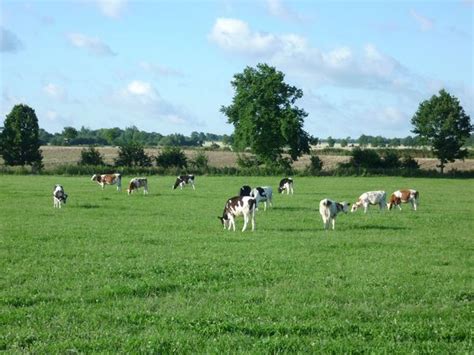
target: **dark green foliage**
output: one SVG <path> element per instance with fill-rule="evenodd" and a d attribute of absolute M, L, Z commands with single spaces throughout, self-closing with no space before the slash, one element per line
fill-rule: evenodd
<path fill-rule="evenodd" d="M 326 141 L 328 145 L 328 147 L 333 148 L 336 142 L 336 140 L 330 136 L 329 136 Z"/>
<path fill-rule="evenodd" d="M 405 155 L 401 163 L 402 168 L 413 170 L 418 170 L 420 167 L 418 163 L 414 158 L 409 155 Z"/>
<path fill-rule="evenodd" d="M 12 110 L 6 117 L 4 124 L 4 128 L 0 136 L 0 154 L 3 158 L 6 165 L 14 166 L 15 165 L 31 165 L 37 171 L 42 168 L 42 156 L 40 148 L 39 129 L 37 117 L 34 110 L 26 105 L 20 104 L 14 106 Z"/>
<path fill-rule="evenodd" d="M 323 166 L 323 161 L 316 155 L 311 155 L 310 160 L 310 164 L 307 166 L 306 167 L 305 172 L 310 175 L 318 175 L 321 173 Z"/>
<path fill-rule="evenodd" d="M 438 96 L 434 95 L 428 100 L 423 101 L 411 121 L 414 127 L 412 132 L 418 135 L 424 144 L 431 146 L 432 150 L 440 162 L 439 167 L 443 173 L 446 163 L 452 162 L 456 159 L 464 159 L 468 154 L 467 149 L 462 149 L 463 145 L 470 136 L 473 129 L 469 116 L 465 114 L 464 110 L 456 97 L 452 96 L 443 89 L 440 91 Z"/>
<path fill-rule="evenodd" d="M 382 167 L 382 161 L 379 155 L 375 150 L 369 149 L 361 149 L 357 147 L 352 150 L 352 156 L 350 160 L 349 165 L 357 168 L 363 168 L 367 169 L 374 168 L 378 168 Z"/>
<path fill-rule="evenodd" d="M 258 64 L 256 68 L 246 67 L 243 72 L 235 75 L 231 83 L 236 92 L 231 105 L 221 107 L 221 112 L 228 116 L 228 122 L 234 125 L 234 147 L 238 150 L 242 151 L 249 147 L 265 164 L 271 164 L 281 159 L 285 147 L 288 147 L 291 159 L 295 160 L 304 153 L 309 152 L 309 134 L 303 130 L 304 119 L 308 114 L 294 103 L 303 96 L 303 91 L 285 83 L 283 73 L 266 64 Z"/>
<path fill-rule="evenodd" d="M 96 166 L 105 165 L 103 158 L 99 151 L 92 146 L 91 146 L 87 149 L 84 148 L 81 152 L 81 158 L 79 162 L 79 165 L 91 165 Z"/>
<path fill-rule="evenodd" d="M 127 166 L 131 167 L 134 166 L 138 166 L 147 167 L 152 165 L 152 158 L 145 153 L 144 149 L 142 144 L 135 142 L 130 142 L 130 143 L 119 146 L 118 158 L 115 161 L 115 166 Z"/>
<path fill-rule="evenodd" d="M 157 166 L 165 168 L 174 167 L 183 168 L 187 166 L 187 158 L 183 151 L 178 147 L 165 147 L 161 153 L 156 157 L 156 162 Z"/>
<path fill-rule="evenodd" d="M 237 165 L 241 168 L 253 168 L 257 167 L 262 163 L 257 157 L 253 155 L 249 155 L 241 154 L 237 153 Z"/>
<path fill-rule="evenodd" d="M 201 150 L 200 150 L 195 153 L 194 157 L 190 160 L 190 166 L 194 169 L 201 171 L 207 171 L 209 167 L 209 158 L 205 152 Z"/>
<path fill-rule="evenodd" d="M 401 163 L 397 152 L 393 150 L 387 150 L 383 153 L 382 160 L 382 165 L 381 167 L 389 169 L 397 169 L 401 167 Z"/>

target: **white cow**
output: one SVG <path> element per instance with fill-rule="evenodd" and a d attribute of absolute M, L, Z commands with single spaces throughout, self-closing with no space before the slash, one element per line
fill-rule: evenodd
<path fill-rule="evenodd" d="M 64 191 L 64 189 L 62 185 L 56 184 L 53 191 L 53 207 L 56 208 L 61 208 L 63 202 L 65 205 L 68 196 Z"/>
<path fill-rule="evenodd" d="M 139 188 L 143 187 L 144 191 L 143 190 L 144 194 L 148 194 L 148 191 L 147 178 L 141 178 L 135 177 L 137 178 L 133 178 L 130 182 L 127 191 L 129 195 Z"/>
<path fill-rule="evenodd" d="M 263 186 L 265 187 L 257 187 L 252 190 L 250 194 L 250 196 L 256 199 L 256 210 L 258 210 L 258 206 L 260 202 L 264 202 L 264 211 L 266 211 L 267 205 L 268 202 L 271 207 L 273 207 L 272 202 L 272 196 L 273 192 L 272 188 L 268 186 Z"/>
<path fill-rule="evenodd" d="M 367 213 L 368 205 L 379 205 L 381 211 L 386 207 L 386 191 L 370 191 L 364 193 L 359 197 L 358 201 L 355 202 L 352 207 L 351 212 L 355 212 L 359 207 L 364 206 L 364 213 Z"/>
<path fill-rule="evenodd" d="M 324 228 L 325 230 L 329 229 L 330 223 L 332 223 L 332 229 L 335 230 L 335 220 L 338 214 L 342 212 L 346 214 L 349 210 L 349 203 L 345 202 L 337 202 L 326 198 L 320 201 L 319 207 L 319 211 L 321 216 L 323 220 Z"/>
<path fill-rule="evenodd" d="M 252 226 L 252 231 L 256 230 L 255 229 L 255 216 L 256 200 L 249 196 L 236 196 L 229 199 L 226 204 L 223 213 L 222 217 L 218 217 L 226 230 L 226 227 L 229 231 L 232 227 L 235 233 L 235 218 L 238 216 L 243 215 L 244 219 L 244 224 L 242 230 L 242 232 L 246 230 L 249 219 L 250 219 Z"/>

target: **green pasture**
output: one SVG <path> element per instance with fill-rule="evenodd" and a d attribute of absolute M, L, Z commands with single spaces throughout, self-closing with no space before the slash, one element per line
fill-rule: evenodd
<path fill-rule="evenodd" d="M 82 352 L 219 353 L 274 353 L 278 352 L 469 353 L 473 352 L 474 180 L 466 180 L 383 177 L 375 178 L 296 177 L 294 196 L 276 194 L 279 177 L 196 177 L 196 189 L 171 190 L 175 177 L 150 176 L 149 181 L 150 194 L 145 196 L 140 192 L 127 197 L 125 186 L 120 194 L 110 185 L 103 191 L 87 177 L 39 176 L 0 176 L 0 349 L 9 352 L 54 353 Z M 352 202 L 364 191 L 383 189 L 388 193 L 406 187 L 420 190 L 420 208 L 415 213 L 405 204 L 402 211 L 380 212 L 373 206 L 365 216 L 362 210 L 338 217 L 335 231 L 325 232 L 317 209 L 320 200 L 327 197 Z M 256 232 L 241 232 L 242 218 L 237 219 L 237 232 L 224 231 L 217 216 L 221 215 L 226 199 L 235 195 L 242 184 L 274 186 L 274 208 L 257 211 Z M 53 209 L 52 190 L 55 183 L 61 183 L 70 196 L 63 209 Z"/>

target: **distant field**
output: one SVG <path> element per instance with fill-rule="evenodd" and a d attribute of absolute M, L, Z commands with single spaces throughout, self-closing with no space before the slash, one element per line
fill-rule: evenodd
<path fill-rule="evenodd" d="M 46 168 L 48 168 L 67 163 L 70 164 L 76 164 L 80 159 L 80 153 L 83 147 L 70 147 L 48 146 L 43 146 L 42 148 L 44 159 L 43 161 Z M 229 151 L 205 151 L 209 158 L 210 165 L 215 167 L 236 166 L 236 154 Z M 339 162 L 347 162 L 350 158 L 346 156 L 337 156 L 321 155 L 320 158 L 324 163 L 323 170 L 331 170 L 335 168 Z M 465 160 L 447 164 L 446 171 L 453 169 L 462 170 L 474 170 L 474 159 L 467 159 Z M 117 155 L 118 149 L 114 147 L 99 147 L 98 149 L 104 157 L 106 162 L 112 164 Z M 419 162 L 421 169 L 435 169 L 438 162 L 436 159 L 422 158 L 415 159 Z M 293 164 L 296 169 L 302 169 L 310 164 L 309 156 L 305 155 Z M 159 149 L 144 149 L 149 154 L 155 156 L 159 154 Z M 185 150 L 186 155 L 191 159 L 196 154 L 196 150 Z"/>
<path fill-rule="evenodd" d="M 164 353 L 304 352 L 345 353 L 470 353 L 474 352 L 472 326 L 474 293 L 473 282 L 474 180 L 381 178 L 296 178 L 294 196 L 279 195 L 274 197 L 274 207 L 257 213 L 257 231 L 224 232 L 218 219 L 227 198 L 233 196 L 242 184 L 268 184 L 276 188 L 278 177 L 197 177 L 195 190 L 171 191 L 173 177 L 149 177 L 150 195 L 118 193 L 110 186 L 103 191 L 86 177 L 24 176 L 0 176 L 0 268 L 0 350 L 9 352 L 52 353 L 84 352 L 120 353 L 141 352 Z M 384 189 L 389 192 L 402 187 L 412 187 L 421 191 L 420 211 L 414 212 L 405 205 L 403 211 L 381 212 L 372 207 L 366 216 L 360 211 L 338 217 L 335 232 L 324 232 L 317 208 L 320 199 L 327 197 L 353 202 L 362 191 Z M 70 197 L 62 210 L 53 209 L 51 193 L 54 183 L 62 183 Z"/>

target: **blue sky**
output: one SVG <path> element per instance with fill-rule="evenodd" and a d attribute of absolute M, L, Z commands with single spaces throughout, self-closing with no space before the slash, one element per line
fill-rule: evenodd
<path fill-rule="evenodd" d="M 35 109 L 41 127 L 51 132 L 61 131 L 64 126 L 98 128 L 135 126 L 146 131 L 189 134 L 193 131 L 231 134 L 233 130 L 219 110 L 221 106 L 230 104 L 234 93 L 230 84 L 233 75 L 261 62 L 268 63 L 284 73 L 286 82 L 303 90 L 305 97 L 296 103 L 308 113 L 305 123 L 306 131 L 317 137 L 357 137 L 363 134 L 403 137 L 410 134 L 410 120 L 421 102 L 444 88 L 459 99 L 467 114 L 473 117 L 474 83 L 473 58 L 473 24 L 474 4 L 473 0 L 447 1 L 310 1 L 262 0 L 258 1 L 226 0 L 164 1 L 88 0 L 36 1 L 4 0 L 0 4 L 0 82 L 2 91 L 0 113 L 3 120 L 15 104 L 24 103 Z"/>

